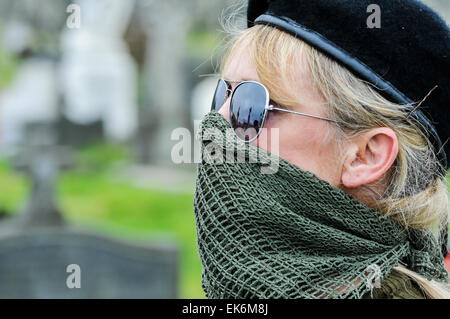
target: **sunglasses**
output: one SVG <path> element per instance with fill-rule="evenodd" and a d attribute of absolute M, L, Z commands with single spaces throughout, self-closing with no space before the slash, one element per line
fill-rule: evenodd
<path fill-rule="evenodd" d="M 230 126 L 238 137 L 242 140 L 249 142 L 256 140 L 262 131 L 269 111 L 276 111 L 285 112 L 338 123 L 331 119 L 323 117 L 289 110 L 273 106 L 269 103 L 271 102 L 267 88 L 261 83 L 254 81 L 231 81 L 223 79 L 219 79 L 213 98 L 211 109 L 217 111 L 221 108 L 231 94 L 229 117 Z M 239 83 L 234 90 L 232 90 L 231 83 Z"/>

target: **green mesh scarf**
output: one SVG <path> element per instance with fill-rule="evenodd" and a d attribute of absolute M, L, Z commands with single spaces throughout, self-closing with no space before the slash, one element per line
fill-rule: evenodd
<path fill-rule="evenodd" d="M 437 240 L 432 234 L 412 230 L 408 231 L 394 221 L 383 216 L 346 193 L 302 169 L 257 147 L 241 142 L 231 131 L 228 123 L 219 113 L 211 112 L 204 119 L 199 130 L 202 141 L 202 162 L 199 166 L 194 203 L 198 247 L 203 269 L 202 276 L 202 286 L 208 298 L 360 298 L 373 290 L 368 280 L 375 266 L 382 281 L 391 271 L 393 266 L 402 264 L 430 279 L 446 280 L 447 276 Z M 277 165 L 272 174 L 262 173 L 262 169 L 272 166 L 275 160 Z M 245 163 L 236 161 L 237 154 L 245 154 Z M 234 155 L 235 163 L 229 162 Z"/>

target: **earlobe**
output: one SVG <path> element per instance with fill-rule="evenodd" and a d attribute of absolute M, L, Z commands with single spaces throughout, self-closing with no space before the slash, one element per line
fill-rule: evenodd
<path fill-rule="evenodd" d="M 346 155 L 343 165 L 341 177 L 341 183 L 347 188 L 354 188 L 374 182 L 379 179 L 387 172 L 394 162 L 398 153 L 398 140 L 395 133 L 392 129 L 385 127 L 370 130 L 356 137 L 347 148 Z"/>

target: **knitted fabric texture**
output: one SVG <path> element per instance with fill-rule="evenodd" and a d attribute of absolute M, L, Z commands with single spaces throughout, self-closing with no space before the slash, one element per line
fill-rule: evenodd
<path fill-rule="evenodd" d="M 402 226 L 365 205 L 348 194 L 312 174 L 251 144 L 242 142 L 232 133 L 228 123 L 221 115 L 213 111 L 206 115 L 201 125 L 202 161 L 199 165 L 194 204 L 199 255 L 202 263 L 202 286 L 208 298 L 360 298 L 373 291 L 368 281 L 374 276 L 370 269 L 378 268 L 380 281 L 391 273 L 392 267 L 401 263 L 429 279 L 446 280 L 447 276 L 437 242 L 432 234 L 412 230 L 406 231 Z M 275 160 L 278 165 L 272 174 L 262 174 L 260 169 Z M 229 162 L 230 156 L 241 152 L 245 154 L 245 162 Z M 209 134 L 211 130 L 222 135 Z M 228 159 L 219 161 L 220 155 Z"/>

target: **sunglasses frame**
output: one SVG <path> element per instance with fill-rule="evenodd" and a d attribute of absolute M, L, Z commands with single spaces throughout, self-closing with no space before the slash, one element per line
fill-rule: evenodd
<path fill-rule="evenodd" d="M 219 81 L 223 81 L 227 87 L 226 91 L 232 94 L 229 96 L 225 96 L 223 103 L 222 101 L 222 106 L 228 98 L 230 98 L 229 111 L 229 120 L 230 126 L 234 131 L 236 130 L 232 127 L 231 120 L 231 103 L 235 92 L 237 88 L 243 84 L 248 83 L 254 83 L 260 86 L 264 89 L 266 96 L 266 100 L 264 108 L 264 113 L 260 128 L 254 138 L 247 140 L 242 139 L 238 135 L 238 137 L 245 142 L 250 143 L 254 141 L 258 138 L 262 131 L 266 122 L 269 111 L 276 111 L 285 112 L 298 115 L 324 120 L 338 124 L 340 122 L 325 117 L 299 112 L 281 108 L 276 107 L 270 104 L 269 105 L 270 100 L 270 96 L 268 90 L 262 83 L 255 81 L 242 81 L 226 80 L 220 77 Z M 234 89 L 230 89 L 227 83 L 239 83 Z"/>

